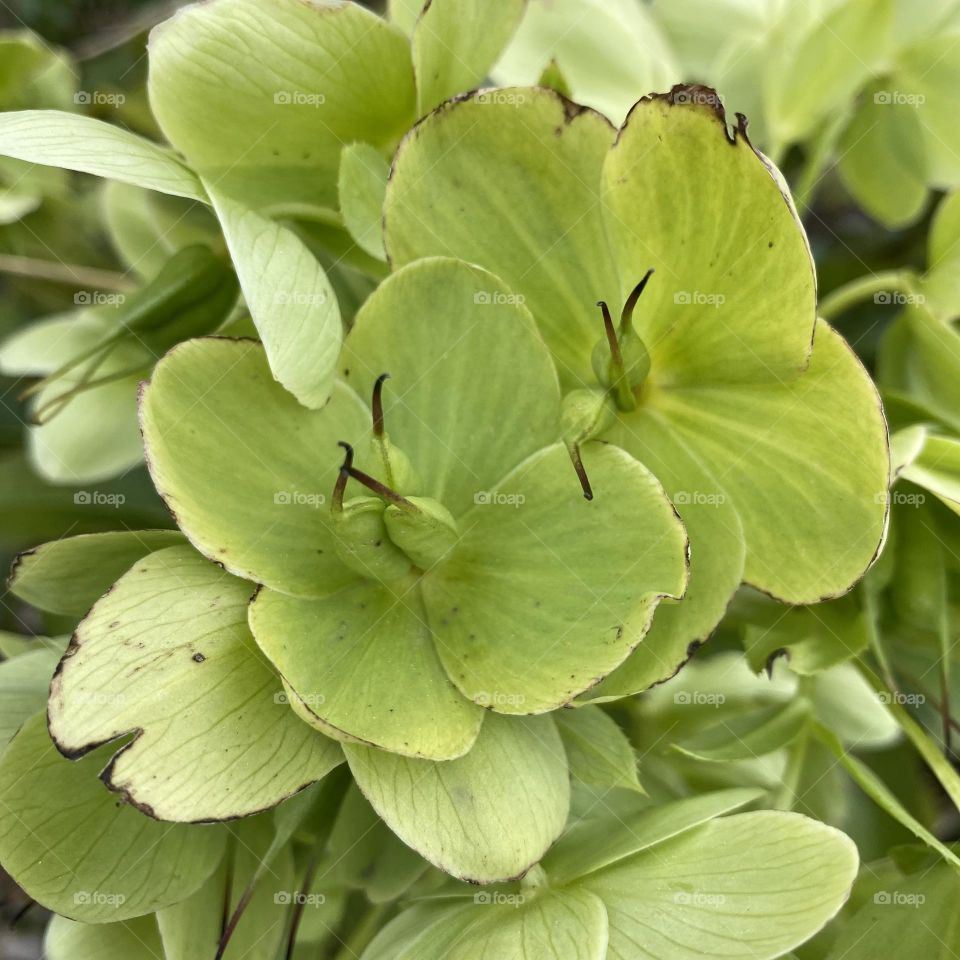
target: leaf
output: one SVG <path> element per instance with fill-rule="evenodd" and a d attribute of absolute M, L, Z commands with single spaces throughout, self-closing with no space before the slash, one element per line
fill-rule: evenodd
<path fill-rule="evenodd" d="M 575 710 L 558 711 L 555 718 L 565 749 L 572 777 L 584 783 L 608 787 L 622 787 L 644 793 L 637 774 L 637 758 L 630 741 L 615 721 L 598 707 L 588 705 Z"/>
<path fill-rule="evenodd" d="M 157 930 L 157 920 L 152 914 L 123 922 L 89 924 L 77 922 L 54 914 L 48 926 L 44 942 L 44 957 L 48 960 L 157 960 L 163 956 L 163 950 Z"/>
<path fill-rule="evenodd" d="M 390 586 L 368 581 L 360 581 L 320 599 L 295 599 L 269 589 L 260 591 L 250 608 L 250 625 L 259 645 L 285 681 L 294 710 L 320 730 L 344 742 L 365 743 L 406 756 L 448 760 L 463 755 L 476 740 L 484 712 L 462 696 L 450 682 L 440 662 L 415 581 L 402 581 Z"/>
<path fill-rule="evenodd" d="M 807 940 L 832 918 L 845 901 L 857 873 L 858 857 L 854 843 L 837 830 L 797 814 L 761 810 L 714 820 L 644 853 L 636 855 L 581 881 L 580 887 L 597 895 L 607 906 L 610 934 L 607 960 L 689 960 L 722 956 L 744 960 L 772 960 Z"/>
<path fill-rule="evenodd" d="M 432 0 L 424 5 L 412 31 L 412 50 L 418 90 L 418 114 L 422 116 L 452 96 L 480 85 L 519 24 L 526 5 L 526 0 Z"/>
<path fill-rule="evenodd" d="M 391 166 L 379 151 L 365 143 L 353 143 L 344 147 L 341 155 L 338 186 L 340 208 L 347 229 L 362 249 L 378 260 L 387 260 L 382 237 L 382 210 Z"/>
<path fill-rule="evenodd" d="M 340 314 L 335 294 L 320 263 L 295 233 L 234 202 L 211 186 L 210 191 L 250 313 L 264 346 L 275 378 L 305 406 L 315 409 L 323 406 L 330 397 L 342 335 Z"/>
<path fill-rule="evenodd" d="M 19 886 L 46 908 L 70 918 L 96 923 L 117 922 L 149 913 L 187 897 L 209 877 L 222 857 L 226 835 L 220 827 L 162 824 L 121 802 L 95 778 L 111 749 L 97 751 L 83 761 L 71 762 L 61 757 L 48 737 L 44 715 L 37 715 L 25 724 L 0 759 L 0 801 L 6 814 L 0 824 L 0 861 Z"/>
<path fill-rule="evenodd" d="M 200 551 L 235 574 L 294 595 L 324 595 L 355 578 L 334 556 L 326 499 L 332 492 L 343 454 L 336 444 L 339 439 L 369 432 L 369 414 L 351 390 L 338 384 L 328 405 L 321 411 L 306 410 L 272 378 L 262 346 L 250 342 L 204 339 L 181 343 L 158 364 L 141 400 L 141 422 L 153 480 L 188 538 Z M 237 464 L 243 464 L 242 482 L 238 481 Z"/>
<path fill-rule="evenodd" d="M 597 204 L 601 167 L 615 131 L 593 111 L 576 111 L 554 92 L 535 89 L 500 90 L 493 99 L 476 94 L 429 116 L 405 139 L 395 159 L 384 208 L 385 246 L 395 268 L 421 257 L 436 255 L 456 257 L 489 269 L 532 314 L 557 363 L 558 372 L 565 389 L 594 383 L 589 353 L 604 331 L 594 302 L 601 297 L 616 298 L 619 288 Z"/>
<path fill-rule="evenodd" d="M 350 744 L 343 746 L 356 782 L 376 811 L 403 841 L 440 869 L 471 882 L 486 883 L 518 877 L 538 861 L 563 828 L 569 807 L 569 783 L 562 743 L 551 718 L 505 718 L 492 713 L 487 715 L 476 743 L 465 757 L 441 763 L 404 757 Z"/>
<path fill-rule="evenodd" d="M 164 148 L 119 127 L 88 117 L 56 110 L 26 110 L 0 114 L 0 154 L 37 164 L 54 166 L 91 174 L 206 203 L 205 190 L 195 174 Z"/>
<path fill-rule="evenodd" d="M 421 582 L 426 608 L 446 671 L 465 696 L 494 710 L 512 714 L 541 713 L 571 701 L 624 661 L 646 633 L 655 607 L 662 597 L 680 598 L 686 586 L 686 535 L 657 481 L 637 461 L 611 444 L 591 443 L 582 448 L 583 462 L 596 494 L 588 503 L 570 477 L 568 452 L 559 444 L 535 454 L 493 486 L 507 502 L 481 501 L 461 520 L 462 538 L 444 562 L 428 572 Z"/>
<path fill-rule="evenodd" d="M 184 542 L 182 536 L 176 531 L 118 531 L 69 537 L 47 543 L 20 554 L 14 562 L 8 582 L 10 591 L 26 602 L 42 610 L 65 615 L 83 616 L 114 582 L 138 560 L 155 551 Z"/>
<path fill-rule="evenodd" d="M 817 675 L 814 691 L 813 702 L 818 720 L 828 727 L 840 740 L 858 750 L 882 749 L 890 747 L 903 737 L 900 727 L 890 715 L 883 701 L 851 663 L 842 663 Z"/>
<path fill-rule="evenodd" d="M 543 861 L 543 865 L 553 883 L 566 883 L 597 871 L 670 840 L 709 821 L 749 804 L 762 796 L 762 791 L 749 788 L 738 788 L 712 792 L 635 810 L 628 816 L 612 822 L 603 814 L 578 821 L 570 826 Z"/>
<path fill-rule="evenodd" d="M 930 491 L 949 508 L 956 513 L 960 513 L 960 441 L 950 437 L 930 435 L 926 437 L 921 451 L 915 459 L 901 470 L 902 477 Z"/>
<path fill-rule="evenodd" d="M 591 699 L 608 700 L 637 693 L 672 677 L 716 628 L 743 576 L 745 545 L 740 517 L 716 476 L 661 415 L 642 406 L 633 414 L 619 417 L 603 438 L 622 447 L 652 471 L 670 496 L 690 539 L 689 585 L 680 603 L 665 601 L 658 606 L 650 631 L 623 664 L 585 695 Z"/>
<path fill-rule="evenodd" d="M 747 546 L 745 581 L 788 603 L 814 603 L 846 593 L 874 559 L 886 529 L 886 494 L 890 470 L 886 428 L 876 389 L 850 347 L 825 323 L 819 322 L 810 368 L 794 380 L 761 384 L 694 386 L 657 393 L 650 402 L 714 471 L 742 520 Z"/>
<path fill-rule="evenodd" d="M 151 107 L 164 134 L 211 187 L 253 210 L 284 203 L 335 208 L 337 171 L 342 144 L 360 140 L 386 150 L 393 146 L 414 120 L 415 92 L 409 45 L 401 32 L 357 3 L 302 3 L 297 0 L 218 0 L 214 3 L 187 6 L 152 31 L 149 45 L 150 67 L 149 90 Z"/>
<path fill-rule="evenodd" d="M 407 911 L 381 931 L 363 954 L 363 960 L 533 960 L 605 960 L 607 939 L 607 918 L 603 903 L 589 892 L 576 890 L 547 890 L 537 895 L 476 893 L 473 904 L 439 910 L 419 906 Z"/>
<path fill-rule="evenodd" d="M 782 706 L 777 706 L 754 713 L 732 718 L 729 722 L 723 720 L 692 738 L 673 745 L 676 750 L 693 758 L 706 761 L 725 762 L 753 759 L 773 752 L 790 744 L 806 729 L 811 712 L 809 703 L 799 699 Z"/>
<path fill-rule="evenodd" d="M 325 775 L 342 760 L 337 745 L 305 725 L 289 710 L 280 683 L 255 646 L 247 626 L 247 604 L 253 587 L 223 572 L 185 545 L 157 552 L 136 563 L 82 621 L 52 685 L 49 712 L 51 734 L 62 751 L 75 757 L 131 731 L 135 739 L 116 753 L 102 776 L 110 786 L 153 817 L 180 822 L 230 819 L 266 809 Z"/>
<path fill-rule="evenodd" d="M 11 659 L 0 662 L 0 756 L 23 723 L 45 707 L 51 679 L 60 657 L 56 650 L 42 648 L 30 650 Z"/>

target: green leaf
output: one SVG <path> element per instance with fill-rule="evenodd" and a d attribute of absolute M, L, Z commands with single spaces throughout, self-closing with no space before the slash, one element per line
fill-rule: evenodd
<path fill-rule="evenodd" d="M 344 747 L 355 780 L 376 811 L 403 841 L 445 872 L 473 882 L 486 883 L 518 877 L 538 861 L 563 828 L 569 807 L 569 783 L 562 742 L 551 718 L 507 718 L 490 713 L 486 717 L 478 739 L 469 753 L 458 759 L 440 763 L 397 756 L 366 747 L 350 745 Z"/>
<path fill-rule="evenodd" d="M 290 229 L 274 223 L 211 187 L 209 191 L 221 223 L 247 305 L 264 347 L 275 378 L 305 406 L 315 409 L 323 406 L 330 397 L 342 335 L 341 319 L 336 296 L 320 263 L 302 240 Z"/>
<path fill-rule="evenodd" d="M 193 172 L 162 147 L 119 127 L 88 117 L 55 110 L 26 110 L 0 114 L 0 154 L 43 165 L 55 166 L 108 178 L 206 203 L 203 186 Z"/>
<path fill-rule="evenodd" d="M 0 861 L 19 886 L 45 907 L 70 918 L 93 922 L 117 922 L 151 912 L 187 897 L 209 877 L 222 857 L 226 836 L 221 827 L 161 824 L 122 802 L 96 778 L 111 750 L 101 749 L 82 761 L 70 762 L 58 753 L 47 733 L 44 715 L 34 716 L 15 737 L 0 760 L 0 804 L 6 813 L 0 824 Z"/>
<path fill-rule="evenodd" d="M 0 755 L 26 720 L 45 708 L 51 678 L 61 655 L 55 649 L 41 648 L 30 650 L 11 659 L 0 662 Z"/>
<path fill-rule="evenodd" d="M 580 885 L 602 899 L 607 908 L 610 932 L 607 960 L 634 960 L 639 956 L 653 960 L 692 960 L 722 956 L 744 960 L 772 960 L 807 940 L 830 920 L 844 903 L 857 873 L 858 857 L 854 842 L 835 829 L 794 813 L 759 811 L 718 819 L 588 877 Z"/>
<path fill-rule="evenodd" d="M 343 148 L 341 156 L 338 186 L 340 208 L 347 228 L 362 249 L 378 260 L 386 260 L 382 236 L 382 212 L 390 170 L 390 164 L 380 151 L 365 143 L 353 143 Z"/>
<path fill-rule="evenodd" d="M 809 703 L 799 698 L 783 706 L 775 706 L 758 712 L 721 721 L 716 725 L 701 732 L 690 739 L 674 744 L 675 749 L 696 759 L 720 762 L 747 760 L 766 755 L 790 744 L 806 729 L 811 712 Z"/>
<path fill-rule="evenodd" d="M 532 313 L 555 358 L 565 388 L 594 383 L 590 353 L 603 331 L 595 301 L 602 296 L 614 299 L 619 291 L 597 202 L 601 165 L 615 133 L 608 123 L 593 111 L 576 111 L 551 90 L 503 90 L 490 100 L 478 94 L 427 117 L 400 146 L 388 188 L 384 215 L 386 248 L 395 267 L 427 255 L 449 255 L 489 268 Z"/>
<path fill-rule="evenodd" d="M 384 424 L 391 441 L 407 455 L 419 476 L 414 493 L 438 499 L 459 519 L 525 458 L 560 438 L 560 399 L 555 368 L 528 312 L 499 278 L 473 265 L 443 258 L 431 258 L 406 266 L 384 281 L 359 312 L 340 359 L 341 376 L 364 398 L 370 397 L 375 380 L 386 371 L 392 376 L 383 394 Z M 577 488 L 571 467 L 564 474 Z"/>
<path fill-rule="evenodd" d="M 393 146 L 414 120 L 415 86 L 408 42 L 400 31 L 356 3 L 303 3 L 298 0 L 219 0 L 213 3 L 187 6 L 150 33 L 150 103 L 164 134 L 211 187 L 252 209 L 287 203 L 332 208 L 336 206 L 337 169 L 342 144 L 360 140 L 386 150 Z"/>
<path fill-rule="evenodd" d="M 661 844 L 707 822 L 753 802 L 762 796 L 762 790 L 738 788 L 712 792 L 640 809 L 614 822 L 602 814 L 578 821 L 570 827 L 544 859 L 543 865 L 554 883 L 565 883 L 594 872 Z"/>
<path fill-rule="evenodd" d="M 793 380 L 763 384 L 686 386 L 681 390 L 658 390 L 650 402 L 714 470 L 741 518 L 747 545 L 745 581 L 787 603 L 815 603 L 847 592 L 874 559 L 886 529 L 887 491 L 890 470 L 886 428 L 877 391 L 850 347 L 821 320 L 809 369 Z"/>
<path fill-rule="evenodd" d="M 478 86 L 484 79 L 519 24 L 526 5 L 526 0 L 432 0 L 424 5 L 412 31 L 412 50 L 418 90 L 418 113 L 422 116 L 452 96 Z"/>
<path fill-rule="evenodd" d="M 48 926 L 44 942 L 44 957 L 48 960 L 157 960 L 165 955 L 157 929 L 157 921 L 153 914 L 125 922 L 89 924 L 77 922 L 54 914 Z"/>
<path fill-rule="evenodd" d="M 39 609 L 65 615 L 83 616 L 114 582 L 138 560 L 151 553 L 184 542 L 178 531 L 149 531 L 120 531 L 69 537 L 44 544 L 20 554 L 14 562 L 8 583 L 11 592 Z"/>
<path fill-rule="evenodd" d="M 900 727 L 890 715 L 883 701 L 860 674 L 854 664 L 842 663 L 817 675 L 814 687 L 813 703 L 818 720 L 825 725 L 842 741 L 855 749 L 864 750 L 889 748 L 903 737 Z"/>
<path fill-rule="evenodd" d="M 950 437 L 930 435 L 926 437 L 921 451 L 913 462 L 904 467 L 901 472 L 902 477 L 928 490 L 955 513 L 960 513 L 960 441 Z"/>
<path fill-rule="evenodd" d="M 555 718 L 565 749 L 572 778 L 583 783 L 607 787 L 622 787 L 644 793 L 637 774 L 637 758 L 630 741 L 615 721 L 599 707 L 588 705 L 578 709 L 559 711 Z"/>
<path fill-rule="evenodd" d="M 295 599 L 269 589 L 261 590 L 250 608 L 250 625 L 258 643 L 283 678 L 294 710 L 325 733 L 342 741 L 364 743 L 407 756 L 446 760 L 465 754 L 477 737 L 484 712 L 462 696 L 450 682 L 439 660 L 416 583 L 403 581 L 390 586 L 360 581 L 320 599 Z"/>
<path fill-rule="evenodd" d="M 417 907 L 404 913 L 381 931 L 363 954 L 363 960 L 534 960 L 605 960 L 607 940 L 607 918 L 603 903 L 591 893 L 579 890 L 546 890 L 537 895 L 476 893 L 473 904 L 444 909 Z"/>
<path fill-rule="evenodd" d="M 135 740 L 116 753 L 103 775 L 107 784 L 154 817 L 181 822 L 235 818 L 265 809 L 324 776 L 343 759 L 335 744 L 304 724 L 289 709 L 279 681 L 255 646 L 247 626 L 247 605 L 253 586 L 230 576 L 186 546 L 175 546 L 146 557 L 122 577 L 80 624 L 50 690 L 50 730 L 60 749 L 74 757 L 132 731 Z"/>
<path fill-rule="evenodd" d="M 294 595 L 323 596 L 355 578 L 334 556 L 326 498 L 331 495 L 343 455 L 336 441 L 369 431 L 369 414 L 349 388 L 338 385 L 323 411 L 308 411 L 273 379 L 262 346 L 251 342 L 205 339 L 182 343 L 158 364 L 141 400 L 141 420 L 153 480 L 191 542 L 232 573 Z M 237 478 L 238 463 L 243 465 L 242 482 Z"/>

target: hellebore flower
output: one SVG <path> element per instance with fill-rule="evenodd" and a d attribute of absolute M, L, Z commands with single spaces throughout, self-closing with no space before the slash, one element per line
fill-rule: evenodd
<path fill-rule="evenodd" d="M 429 254 L 461 257 L 495 272 L 532 312 L 556 362 L 571 416 L 566 437 L 571 446 L 592 435 L 618 444 L 650 467 L 671 495 L 690 534 L 691 584 L 683 603 L 660 610 L 650 634 L 626 664 L 596 693 L 618 697 L 670 676 L 716 625 L 737 585 L 743 580 L 787 603 L 811 603 L 846 592 L 873 561 L 885 531 L 889 458 L 885 423 L 875 388 L 850 348 L 815 312 L 815 277 L 807 243 L 780 174 L 747 140 L 745 119 L 731 132 L 715 92 L 701 87 L 675 87 L 671 94 L 641 99 L 617 133 L 604 118 L 545 89 L 524 89 L 472 96 L 442 106 L 413 129 L 398 150 L 385 204 L 385 239 L 395 268 Z M 618 330 L 596 310 L 600 299 L 624 308 Z"/>

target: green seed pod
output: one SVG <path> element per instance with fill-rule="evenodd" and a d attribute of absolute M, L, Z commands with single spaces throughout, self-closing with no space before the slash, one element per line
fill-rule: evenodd
<path fill-rule="evenodd" d="M 568 446 L 577 445 L 597 437 L 613 423 L 616 415 L 616 409 L 607 391 L 595 388 L 573 390 L 563 398 L 561 412 L 561 437 Z"/>
<path fill-rule="evenodd" d="M 386 582 L 395 581 L 410 572 L 411 560 L 391 541 L 384 519 L 384 503 L 380 498 L 363 496 L 344 502 L 342 508 L 331 510 L 334 538 L 334 546 L 337 556 L 346 566 L 365 577 Z"/>
<path fill-rule="evenodd" d="M 414 493 L 421 488 L 421 481 L 409 458 L 403 450 L 392 443 L 386 433 L 379 436 L 374 435 L 371 442 L 371 453 L 374 463 L 382 464 L 382 469 L 377 471 L 385 476 L 387 485 L 404 496 Z"/>
<path fill-rule="evenodd" d="M 444 556 L 457 541 L 459 534 L 455 520 L 446 508 L 439 502 L 430 498 L 412 497 L 407 500 L 418 509 L 414 510 L 390 504 L 384 512 L 384 520 L 391 539 L 419 569 L 428 569 Z"/>

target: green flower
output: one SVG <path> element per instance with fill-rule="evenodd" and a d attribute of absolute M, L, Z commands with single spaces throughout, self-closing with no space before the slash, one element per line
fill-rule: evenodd
<path fill-rule="evenodd" d="M 749 145 L 744 126 L 731 133 L 714 91 L 699 87 L 680 87 L 637 103 L 619 134 L 599 115 L 539 88 L 502 91 L 496 98 L 479 95 L 444 106 L 414 129 L 399 150 L 384 209 L 387 248 L 396 267 L 423 256 L 441 254 L 475 261 L 498 274 L 534 315 L 579 417 L 567 440 L 598 435 L 626 449 L 652 469 L 672 496 L 691 536 L 691 585 L 683 603 L 660 612 L 651 633 L 627 664 L 599 688 L 600 695 L 630 694 L 670 675 L 715 626 L 741 579 L 788 603 L 810 603 L 846 592 L 871 564 L 884 532 L 889 467 L 885 425 L 876 391 L 852 351 L 828 325 L 815 319 L 815 279 L 807 242 L 778 171 Z M 625 305 L 618 330 L 608 322 L 606 338 L 596 300 Z M 655 269 L 638 301 L 639 280 Z M 594 402 L 592 418 L 582 414 L 589 398 Z"/>

